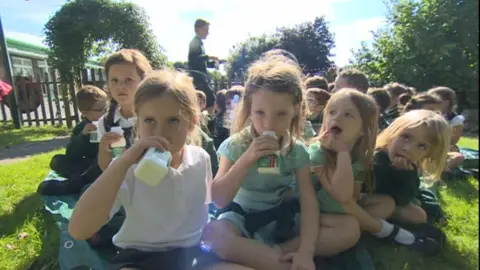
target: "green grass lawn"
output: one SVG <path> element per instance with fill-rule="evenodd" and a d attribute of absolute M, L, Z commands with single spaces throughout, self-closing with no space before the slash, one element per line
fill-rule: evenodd
<path fill-rule="evenodd" d="M 54 138 L 58 136 L 62 136 L 69 135 L 71 131 L 65 126 L 53 126 L 45 125 L 47 126 L 33 127 L 23 127 L 20 129 L 15 129 L 11 126 L 0 126 L 0 150 L 4 148 L 8 148 L 12 146 L 28 142 L 46 140 Z"/>
<path fill-rule="evenodd" d="M 51 157 L 63 151 L 58 150 L 36 156 L 21 162 L 3 166 L 0 172 L 0 262 L 0 269 L 26 269 L 35 263 L 33 269 L 58 269 L 57 260 L 59 244 L 58 230 L 52 218 L 43 211 L 43 206 L 40 199 L 35 193 L 36 187 L 49 171 L 48 166 Z M 449 223 L 444 229 L 448 237 L 448 246 L 441 256 L 430 258 L 423 257 L 409 251 L 403 247 L 378 243 L 372 251 L 372 255 L 378 270 L 387 269 L 397 270 L 416 269 L 427 269 L 431 270 L 448 269 L 478 269 L 478 253 L 479 249 L 478 234 L 479 223 L 478 216 L 479 207 L 478 196 L 478 181 L 474 179 L 466 181 L 448 182 L 441 185 L 440 189 L 440 198 L 442 206 L 449 218 Z M 478 139 L 462 139 L 460 145 L 478 149 Z M 21 239 L 22 233 L 26 233 L 28 237 Z"/>

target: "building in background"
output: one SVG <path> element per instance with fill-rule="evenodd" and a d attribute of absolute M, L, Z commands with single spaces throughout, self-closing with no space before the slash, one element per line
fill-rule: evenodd
<path fill-rule="evenodd" d="M 41 80 L 41 81 L 52 80 L 51 74 L 51 70 L 48 66 L 47 60 L 48 56 L 48 48 L 46 47 L 7 37 L 6 40 L 8 53 L 10 57 L 12 65 L 12 76 L 17 76 L 32 77 L 34 81 Z M 85 68 L 95 68 L 95 75 L 98 79 L 99 74 L 98 73 L 102 66 L 99 62 L 93 61 L 88 61 Z M 0 72 L 1 80 L 7 81 L 3 72 Z M 4 70 L 3 61 L 0 61 L 0 71 Z M 91 77 L 90 72 L 87 76 Z M 88 78 L 89 82 L 92 78 Z"/>

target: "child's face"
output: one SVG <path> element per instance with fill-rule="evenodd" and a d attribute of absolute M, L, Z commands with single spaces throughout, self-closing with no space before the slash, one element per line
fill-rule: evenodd
<path fill-rule="evenodd" d="M 266 90 L 258 91 L 251 96 L 252 103 L 251 106 L 250 119 L 254 128 L 258 135 L 261 135 L 266 130 L 274 131 L 278 137 L 284 136 L 289 130 L 296 112 L 296 109 L 293 103 L 293 98 L 291 94 L 285 93 L 277 93 Z"/>
<path fill-rule="evenodd" d="M 334 87 L 332 91 L 332 93 L 336 92 L 344 88 L 351 88 L 355 89 L 356 88 L 348 84 L 348 82 L 346 78 L 339 76 L 337 76 L 334 83 Z"/>
<path fill-rule="evenodd" d="M 108 88 L 113 98 L 121 105 L 126 105 L 128 106 L 133 104 L 136 89 L 141 80 L 141 79 L 134 64 L 123 63 L 121 64 L 116 64 L 111 66 L 109 71 L 108 78 Z"/>
<path fill-rule="evenodd" d="M 197 31 L 198 36 L 202 39 L 206 39 L 209 34 L 209 25 L 205 25 L 205 26 L 198 28 Z"/>
<path fill-rule="evenodd" d="M 139 137 L 158 136 L 164 137 L 170 143 L 170 147 L 168 150 L 172 153 L 176 153 L 180 151 L 186 143 L 187 137 L 193 127 L 193 123 L 186 119 L 186 113 L 182 113 L 182 107 L 180 102 L 167 94 L 151 99 L 143 103 L 138 109 L 137 122 L 137 129 Z M 160 111 L 159 108 L 163 108 Z"/>
<path fill-rule="evenodd" d="M 98 121 L 105 112 L 107 107 L 107 102 L 98 102 L 89 110 L 85 111 L 81 111 L 82 115 L 91 121 Z"/>
<path fill-rule="evenodd" d="M 431 146 L 425 135 L 428 134 L 428 130 L 425 125 L 421 125 L 413 128 L 407 128 L 400 133 L 397 137 L 392 140 L 388 146 L 388 154 L 391 161 L 398 156 L 405 158 L 414 164 L 418 165 L 419 161 L 423 159 L 428 156 Z"/>
<path fill-rule="evenodd" d="M 198 101 L 198 105 L 199 105 L 201 111 L 204 111 L 206 107 L 206 105 L 205 101 L 199 99 Z"/>
<path fill-rule="evenodd" d="M 319 113 L 323 107 L 323 105 L 320 110 L 320 106 L 319 106 L 315 96 L 313 93 L 307 93 L 306 96 L 306 100 L 309 111 L 315 113 Z"/>
<path fill-rule="evenodd" d="M 362 119 L 360 113 L 357 108 L 351 100 L 350 96 L 342 96 L 344 97 L 339 97 L 334 100 L 332 100 L 328 107 L 328 111 L 325 111 L 324 114 L 325 119 L 323 124 L 327 129 L 328 131 L 336 134 L 347 144 L 351 145 L 355 144 L 362 134 L 363 130 Z"/>

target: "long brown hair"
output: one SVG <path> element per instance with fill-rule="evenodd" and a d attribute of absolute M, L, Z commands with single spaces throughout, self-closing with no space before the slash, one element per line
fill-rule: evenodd
<path fill-rule="evenodd" d="M 148 73 L 152 71 L 152 68 L 148 60 L 140 51 L 133 49 L 122 49 L 110 55 L 104 63 L 104 67 L 108 82 L 109 73 L 110 69 L 113 65 L 122 64 L 131 64 L 135 65 L 138 75 L 143 79 L 146 75 Z M 117 108 L 118 104 L 110 95 L 110 103 L 107 114 L 104 121 L 107 132 L 110 130 L 110 126 L 113 122 L 114 117 L 116 108 Z"/>
<path fill-rule="evenodd" d="M 276 54 L 271 56 L 267 56 L 255 62 L 249 67 L 247 80 L 245 86 L 245 93 L 239 106 L 235 121 L 231 131 L 234 134 L 239 133 L 243 130 L 250 124 L 249 118 L 251 113 L 252 95 L 258 91 L 264 91 L 267 89 L 276 93 L 287 93 L 292 95 L 292 101 L 294 106 L 298 106 L 298 111 L 292 120 L 289 130 L 291 136 L 301 141 L 305 118 L 306 106 L 304 98 L 304 86 L 302 78 L 303 76 L 299 66 L 293 60 L 281 55 Z"/>
<path fill-rule="evenodd" d="M 363 162 L 365 169 L 365 186 L 369 192 L 373 191 L 373 180 L 371 175 L 371 171 L 373 166 L 374 151 L 378 126 L 378 107 L 374 99 L 368 95 L 352 89 L 344 88 L 334 93 L 328 102 L 324 110 L 323 123 L 326 123 L 326 118 L 331 107 L 339 98 L 349 97 L 352 102 L 359 112 L 362 122 L 363 134 L 354 145 L 351 152 L 352 158 Z M 336 168 L 337 153 L 321 147 L 326 154 L 326 177 L 330 177 L 329 172 L 333 172 Z M 322 125 L 318 134 L 323 134 L 328 127 L 326 125 Z M 318 141 L 320 137 L 317 137 L 312 140 Z"/>

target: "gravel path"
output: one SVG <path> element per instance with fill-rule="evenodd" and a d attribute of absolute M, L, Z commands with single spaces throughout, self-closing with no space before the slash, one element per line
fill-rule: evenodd
<path fill-rule="evenodd" d="M 0 165 L 8 164 L 24 160 L 29 158 L 30 156 L 47 152 L 60 148 L 65 147 L 69 140 L 69 136 L 62 136 L 64 137 L 59 137 L 49 140 L 34 142 L 32 142 L 14 146 L 7 149 L 0 149 Z"/>

